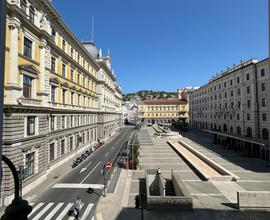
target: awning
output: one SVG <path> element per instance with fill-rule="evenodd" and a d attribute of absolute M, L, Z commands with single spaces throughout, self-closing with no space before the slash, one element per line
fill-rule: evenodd
<path fill-rule="evenodd" d="M 261 140 L 257 138 L 241 136 L 230 133 L 225 133 L 217 131 L 209 130 L 201 130 L 203 131 L 214 134 L 226 137 L 232 138 L 243 141 L 251 143 L 256 144 L 263 146 L 268 145 L 268 142 L 266 141 Z"/>

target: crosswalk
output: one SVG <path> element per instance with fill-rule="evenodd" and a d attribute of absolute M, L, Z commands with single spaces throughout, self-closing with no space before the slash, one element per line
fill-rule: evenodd
<path fill-rule="evenodd" d="M 28 215 L 28 219 L 31 220 L 73 220 L 76 218 L 73 216 L 69 216 L 69 211 L 73 209 L 73 207 L 74 203 L 57 203 L 51 202 L 49 203 L 38 203 L 36 204 L 32 203 L 30 204 L 33 208 L 32 212 Z M 92 203 L 88 203 L 90 204 L 83 204 L 83 205 L 80 211 L 80 218 L 81 220 L 85 220 L 90 219 L 89 215 L 90 215 L 92 208 L 93 210 L 94 204 Z"/>

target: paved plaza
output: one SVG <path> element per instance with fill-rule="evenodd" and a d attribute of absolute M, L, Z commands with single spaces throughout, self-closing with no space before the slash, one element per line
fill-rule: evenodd
<path fill-rule="evenodd" d="M 252 158 L 243 157 L 241 153 L 230 150 L 226 150 L 220 145 L 214 145 L 212 139 L 211 135 L 195 130 L 193 130 L 169 139 L 173 141 L 182 140 L 203 154 L 239 177 L 238 182 L 226 181 L 203 181 L 193 170 L 167 143 L 167 138 L 155 136 L 153 127 L 142 127 L 141 131 L 144 135 L 139 135 L 140 149 L 140 158 L 139 169 L 132 171 L 122 170 L 115 194 L 108 194 L 107 198 L 102 198 L 97 209 L 98 219 L 107 219 L 105 216 L 101 218 L 105 213 L 101 211 L 106 209 L 106 204 L 111 200 L 117 201 L 117 208 L 111 216 L 108 212 L 106 215 L 110 215 L 112 219 L 140 219 L 140 210 L 135 208 L 135 197 L 141 192 L 145 193 L 145 169 L 156 169 L 160 168 L 164 178 L 171 178 L 171 169 L 180 174 L 184 184 L 193 198 L 193 211 L 168 211 L 144 210 L 144 219 L 270 219 L 270 212 L 265 210 L 259 211 L 239 211 L 235 206 L 237 201 L 236 192 L 240 190 L 255 191 L 270 191 L 270 163 Z M 150 136 L 152 144 L 148 141 Z M 146 130 L 149 135 L 145 135 Z M 144 138 L 148 139 L 145 142 Z"/>

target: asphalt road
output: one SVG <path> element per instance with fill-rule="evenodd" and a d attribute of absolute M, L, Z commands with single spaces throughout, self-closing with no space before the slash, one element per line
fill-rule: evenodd
<path fill-rule="evenodd" d="M 72 209 L 74 203 L 77 197 L 81 197 L 82 201 L 84 204 L 80 213 L 81 220 L 86 219 L 92 219 L 96 203 L 103 192 L 102 188 L 104 183 L 104 178 L 101 174 L 104 165 L 108 162 L 113 162 L 117 156 L 123 145 L 127 140 L 129 134 L 132 130 L 132 127 L 124 127 L 116 137 L 101 147 L 66 176 L 62 178 L 59 182 L 42 195 L 33 205 L 33 210 L 28 219 L 35 220 L 40 219 L 45 220 L 54 219 L 58 220 L 63 219 L 74 219 L 74 217 L 70 217 L 67 215 L 68 211 Z M 92 194 L 88 193 L 86 188 L 82 188 L 85 184 L 93 184 L 93 188 L 96 188 Z M 61 188 L 53 188 L 57 186 Z M 67 187 L 75 187 L 73 188 L 65 188 Z"/>

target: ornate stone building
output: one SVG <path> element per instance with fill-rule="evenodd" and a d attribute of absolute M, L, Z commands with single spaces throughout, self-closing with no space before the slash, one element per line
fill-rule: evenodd
<path fill-rule="evenodd" d="M 4 98 L 3 141 L 3 153 L 10 158 L 17 168 L 22 167 L 28 171 L 23 183 L 23 195 L 44 180 L 49 172 L 66 161 L 74 157 L 75 153 L 85 150 L 95 144 L 98 139 L 106 139 L 122 125 L 121 107 L 122 97 L 121 89 L 116 82 L 116 78 L 110 67 L 110 57 L 94 57 L 75 36 L 65 24 L 51 2 L 47 0 L 8 0 L 7 7 L 6 42 L 5 83 Z M 1 191 L 2 202 L 9 203 L 13 193 L 13 179 L 8 169 L 4 165 L 3 172 L 4 172 Z"/>

